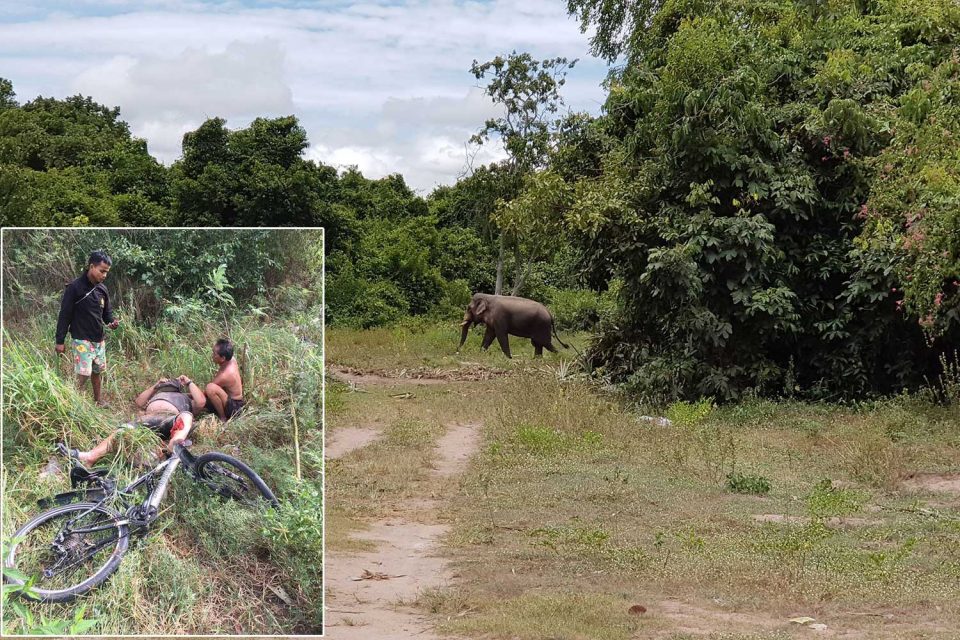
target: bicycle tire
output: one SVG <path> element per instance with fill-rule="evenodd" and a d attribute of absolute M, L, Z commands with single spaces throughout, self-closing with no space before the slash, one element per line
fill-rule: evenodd
<path fill-rule="evenodd" d="M 89 577 L 76 584 L 57 589 L 43 588 L 38 574 L 30 593 L 21 593 L 27 598 L 49 603 L 61 603 L 68 602 L 100 585 L 116 571 L 129 545 L 129 529 L 120 513 L 96 503 L 80 502 L 54 508 L 37 515 L 13 534 L 14 540 L 21 540 L 12 546 L 3 561 L 6 568 L 15 569 L 29 578 L 32 572 L 26 565 L 30 564 L 32 555 L 44 556 L 45 548 L 52 545 L 53 539 L 45 540 L 43 535 L 36 535 L 32 538 L 27 538 L 31 533 L 36 532 L 45 524 L 67 517 L 73 512 L 87 511 L 107 518 L 84 524 L 88 526 L 112 522 L 117 528 L 115 543 L 108 540 L 104 550 L 112 550 L 104 563 Z M 21 586 L 25 584 L 24 580 L 4 575 L 4 581 Z M 81 534 L 69 544 L 83 544 L 82 536 L 91 534 Z M 81 563 L 86 564 L 92 557 Z M 48 581 L 53 577 L 45 577 Z M 59 533 L 60 529 L 53 529 Z"/>
<path fill-rule="evenodd" d="M 196 472 L 200 481 L 214 489 L 219 494 L 225 497 L 249 504 L 255 504 L 257 497 L 252 495 L 251 487 L 246 486 L 241 490 L 236 480 L 227 474 L 238 474 L 243 476 L 252 483 L 254 490 L 273 507 L 279 507 L 279 502 L 272 491 L 256 472 L 240 460 L 219 452 L 210 452 L 196 458 Z M 229 478 L 230 482 L 218 485 L 224 478 Z M 224 470 L 223 464 L 233 468 Z"/>

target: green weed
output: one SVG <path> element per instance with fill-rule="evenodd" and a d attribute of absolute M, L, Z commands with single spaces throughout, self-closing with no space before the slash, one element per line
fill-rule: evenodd
<path fill-rule="evenodd" d="M 455 634 L 486 635 L 524 640 L 538 640 L 544 638 L 605 638 L 609 640 L 626 640 L 633 637 L 643 625 L 637 616 L 632 616 L 627 611 L 631 603 L 615 597 L 598 594 L 576 593 L 531 592 L 511 597 L 491 597 L 482 609 L 472 615 L 452 619 L 443 625 L 445 631 Z"/>
<path fill-rule="evenodd" d="M 271 554 L 293 579 L 293 583 L 314 603 L 311 614 L 316 624 L 322 624 L 323 616 L 322 595 L 323 547 L 323 507 L 321 493 L 317 488 L 304 484 L 298 492 L 283 503 L 279 509 L 268 511 L 265 515 L 262 533 Z"/>
<path fill-rule="evenodd" d="M 735 493 L 746 494 L 765 495 L 770 491 L 771 487 L 769 479 L 761 475 L 749 475 L 738 473 L 731 473 L 726 476 L 728 490 Z"/>
<path fill-rule="evenodd" d="M 813 489 L 806 499 L 807 508 L 813 517 L 820 518 L 840 516 L 860 511 L 865 500 L 864 496 L 855 490 L 834 487 L 831 479 L 823 479 L 815 485 Z"/>
<path fill-rule="evenodd" d="M 714 405 L 711 399 L 702 399 L 695 403 L 684 401 L 679 401 L 674 403 L 669 406 L 666 412 L 666 416 L 676 427 L 694 427 L 699 425 L 711 414 L 714 409 Z"/>
<path fill-rule="evenodd" d="M 517 448 L 529 453 L 542 455 L 556 452 L 564 446 L 564 436 L 557 431 L 544 426 L 521 425 L 516 428 L 510 442 Z"/>

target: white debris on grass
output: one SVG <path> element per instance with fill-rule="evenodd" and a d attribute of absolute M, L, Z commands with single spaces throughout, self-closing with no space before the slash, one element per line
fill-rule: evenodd
<path fill-rule="evenodd" d="M 657 425 L 658 426 L 668 426 L 672 425 L 672 421 L 666 417 L 644 416 L 639 416 L 635 419 L 639 422 L 649 422 Z"/>

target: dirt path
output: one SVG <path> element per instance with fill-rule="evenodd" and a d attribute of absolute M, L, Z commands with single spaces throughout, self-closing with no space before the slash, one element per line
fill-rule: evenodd
<path fill-rule="evenodd" d="M 358 537 L 376 544 L 375 551 L 358 553 L 328 552 L 325 562 L 327 594 L 325 635 L 333 640 L 412 638 L 438 640 L 428 621 L 410 606 L 424 590 L 445 586 L 454 579 L 444 560 L 436 555 L 439 539 L 448 531 L 448 526 L 437 519 L 438 500 L 422 497 L 414 502 L 417 511 L 369 523 L 371 527 Z M 440 479 L 451 479 L 462 473 L 480 443 L 480 424 L 451 424 L 436 446 L 436 462 L 430 476 Z M 340 430 L 327 447 L 327 457 L 333 459 L 375 440 L 377 431 L 357 428 Z"/>
<path fill-rule="evenodd" d="M 338 430 L 332 433 L 325 443 L 325 454 L 328 459 L 337 459 L 356 449 L 364 447 L 377 439 L 380 435 L 380 431 L 372 428 L 356 427 L 346 427 Z"/>
<path fill-rule="evenodd" d="M 466 365 L 458 368 L 431 368 L 427 367 L 396 369 L 386 369 L 364 370 L 334 365 L 327 365 L 327 373 L 334 378 L 362 389 L 367 386 L 436 385 L 446 385 L 451 383 L 480 381 L 508 375 L 508 371 L 500 369 L 491 369 L 475 363 L 462 363 Z"/>

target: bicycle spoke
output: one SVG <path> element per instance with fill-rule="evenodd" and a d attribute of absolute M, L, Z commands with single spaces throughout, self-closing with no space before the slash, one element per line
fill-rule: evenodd
<path fill-rule="evenodd" d="M 205 471 L 207 475 L 206 479 L 208 484 L 216 492 L 225 497 L 235 499 L 248 504 L 255 504 L 260 496 L 256 488 L 251 486 L 246 478 L 238 474 L 232 472 L 220 465 L 212 463 L 207 465 Z"/>

